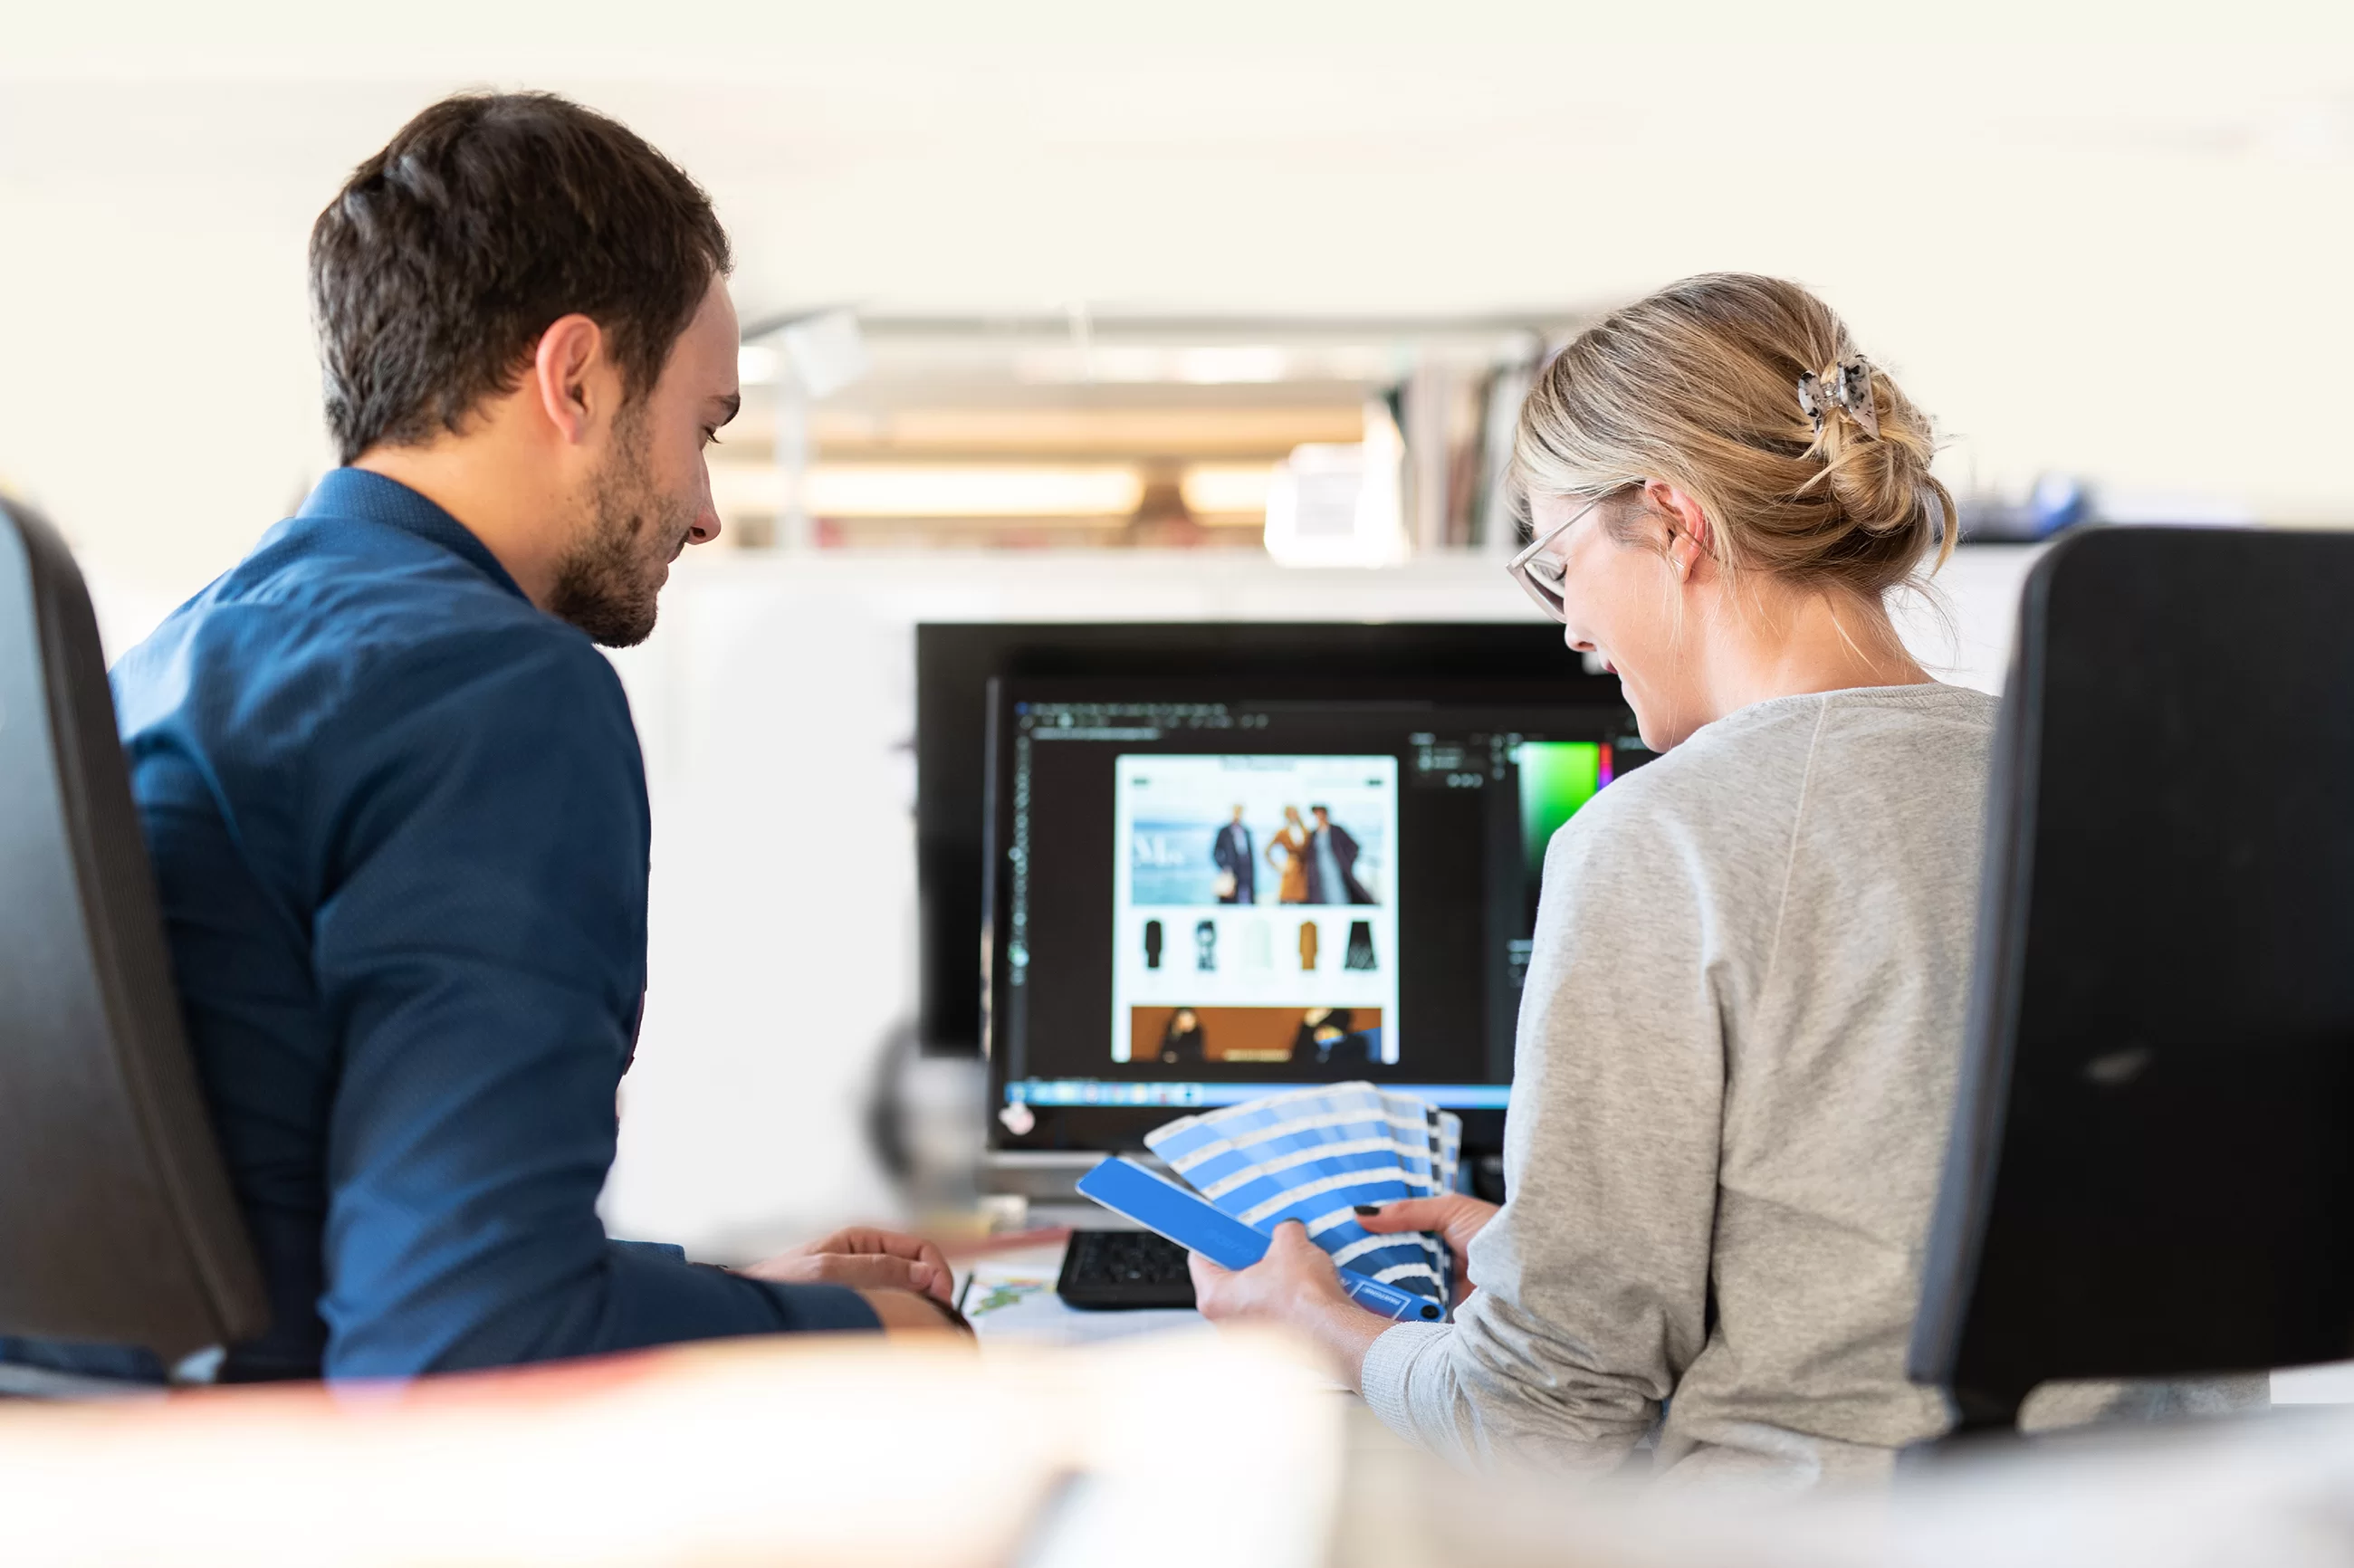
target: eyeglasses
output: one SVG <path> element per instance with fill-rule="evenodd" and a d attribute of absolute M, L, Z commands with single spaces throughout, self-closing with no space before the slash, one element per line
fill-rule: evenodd
<path fill-rule="evenodd" d="M 1566 616 L 1562 596 L 1564 567 L 1557 558 L 1546 554 L 1547 546 L 1603 502 L 1639 481 L 1611 487 L 1595 497 L 1564 522 L 1535 538 L 1506 565 L 1508 572 L 1554 621 L 1565 623 Z"/>

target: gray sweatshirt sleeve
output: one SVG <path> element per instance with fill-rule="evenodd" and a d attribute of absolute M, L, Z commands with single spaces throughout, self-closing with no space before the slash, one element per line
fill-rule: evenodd
<path fill-rule="evenodd" d="M 1370 1405 L 1394 1430 L 1465 1466 L 1536 1462 L 1553 1471 L 1610 1469 L 1640 1440 L 1704 1340 L 1725 1074 L 1715 942 L 1699 896 L 1696 847 L 1643 810 L 1630 780 L 1599 796 L 1551 842 L 1516 1044 L 1515 1078 L 1504 1155 L 1510 1201 L 1469 1248 L 1474 1290 L 1450 1325 L 1401 1325 L 1384 1333 L 1365 1358 L 1362 1388 Z"/>

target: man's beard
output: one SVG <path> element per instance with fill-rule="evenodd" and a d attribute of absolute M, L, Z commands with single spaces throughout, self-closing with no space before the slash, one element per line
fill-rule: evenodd
<path fill-rule="evenodd" d="M 612 455 L 589 496 L 592 513 L 588 528 L 561 561 L 547 608 L 550 613 L 581 630 L 600 645 L 616 648 L 635 646 L 649 637 L 657 619 L 657 598 L 668 564 L 691 530 L 696 505 L 664 498 L 654 486 L 647 457 L 647 433 L 642 408 L 626 409 L 618 421 Z"/>

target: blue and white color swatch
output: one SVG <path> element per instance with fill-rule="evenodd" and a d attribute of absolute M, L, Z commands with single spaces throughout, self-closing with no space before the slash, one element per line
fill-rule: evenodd
<path fill-rule="evenodd" d="M 1178 1175 L 1224 1212 L 1266 1233 L 1286 1220 L 1298 1220 L 1336 1262 L 1381 1281 L 1449 1303 L 1453 1284 L 1450 1256 L 1437 1237 L 1424 1234 L 1374 1234 L 1358 1224 L 1353 1207 L 1442 1194 L 1453 1190 L 1459 1153 L 1460 1118 L 1413 1097 L 1353 1083 L 1289 1091 L 1172 1122 L 1146 1135 L 1146 1142 Z"/>

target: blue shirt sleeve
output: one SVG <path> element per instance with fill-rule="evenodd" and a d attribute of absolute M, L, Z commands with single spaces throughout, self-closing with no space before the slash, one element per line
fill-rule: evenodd
<path fill-rule="evenodd" d="M 323 739 L 313 962 L 341 1056 L 328 1117 L 324 1372 L 331 1377 L 394 1376 L 577 1356 L 702 1338 L 875 1326 L 874 1314 L 854 1291 L 758 1282 L 606 1237 L 595 1207 L 616 1149 L 616 1088 L 627 1061 L 643 979 L 648 817 L 637 741 L 617 677 L 583 638 L 553 626 L 434 640 L 376 675 L 382 694 L 342 733 Z"/>

